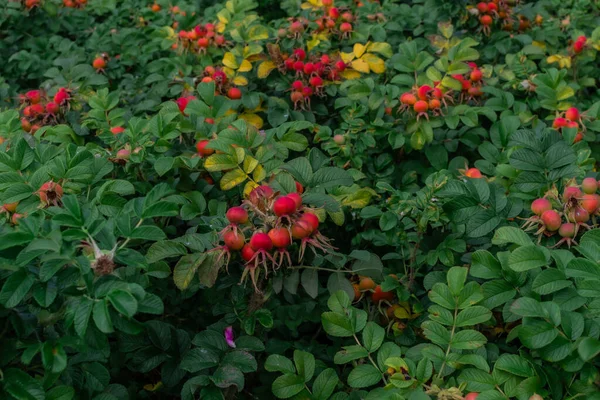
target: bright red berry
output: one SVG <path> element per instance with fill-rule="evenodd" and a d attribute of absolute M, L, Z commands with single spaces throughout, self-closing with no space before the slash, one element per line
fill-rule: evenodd
<path fill-rule="evenodd" d="M 285 248 L 289 246 L 291 242 L 290 232 L 285 228 L 281 227 L 282 228 L 274 228 L 269 231 L 268 235 L 271 240 L 273 244 L 276 248 Z"/>
<path fill-rule="evenodd" d="M 230 223 L 235 224 L 243 224 L 247 223 L 249 219 L 248 212 L 244 208 L 240 206 L 230 207 L 226 213 L 226 217 Z"/>
<path fill-rule="evenodd" d="M 273 204 L 273 212 L 279 217 L 288 215 L 293 214 L 296 210 L 296 204 L 294 200 L 286 196 L 278 197 Z"/>
<path fill-rule="evenodd" d="M 201 155 L 202 156 L 207 156 L 213 154 L 215 150 L 211 149 L 212 148 L 207 148 L 210 142 L 209 140 L 201 140 L 196 143 L 196 147 L 197 153 Z"/>
<path fill-rule="evenodd" d="M 257 251 L 262 250 L 269 251 L 273 248 L 273 244 L 271 238 L 265 233 L 259 232 L 255 232 L 250 241 L 250 245 L 253 250 Z"/>

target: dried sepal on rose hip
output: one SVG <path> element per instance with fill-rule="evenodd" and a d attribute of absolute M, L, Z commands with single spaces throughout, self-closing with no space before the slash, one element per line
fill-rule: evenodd
<path fill-rule="evenodd" d="M 61 199 L 63 195 L 63 189 L 61 185 L 53 181 L 48 181 L 41 186 L 37 193 L 40 198 L 41 203 L 42 207 L 46 207 L 50 205 L 58 206 L 61 202 Z"/>

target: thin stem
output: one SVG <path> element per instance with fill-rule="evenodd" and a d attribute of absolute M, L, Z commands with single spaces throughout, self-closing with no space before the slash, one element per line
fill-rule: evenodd
<path fill-rule="evenodd" d="M 370 353 L 368 353 L 368 358 L 372 364 L 380 373 L 382 377 L 382 379 L 385 385 L 387 385 L 387 381 L 384 374 L 372 358 Z M 353 336 L 356 342 L 359 346 L 364 348 L 364 347 L 360 342 L 355 333 Z"/>
<path fill-rule="evenodd" d="M 118 250 L 120 250 L 126 246 L 131 239 L 132 238 L 127 238 L 118 248 Z M 134 228 L 134 229 L 139 227 L 143 223 L 144 219 L 140 219 L 140 220 L 136 225 Z"/>
<path fill-rule="evenodd" d="M 453 323 L 451 331 L 449 343 L 446 351 L 443 363 L 437 376 L 437 379 L 440 379 L 444 369 L 446 363 L 446 359 L 447 359 L 451 349 L 451 345 L 456 328 L 456 320 L 458 312 L 458 304 L 455 297 L 455 304 L 456 302 L 454 313 Z"/>

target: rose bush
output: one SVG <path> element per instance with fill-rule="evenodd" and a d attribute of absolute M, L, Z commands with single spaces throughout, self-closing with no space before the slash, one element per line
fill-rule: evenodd
<path fill-rule="evenodd" d="M 11 0 L 1 3 L 0 130 L 0 397 L 13 400 L 126 399 L 442 399 L 600 399 L 600 176 L 597 171 L 599 118 L 600 7 L 592 0 L 397 1 L 349 0 L 180 2 L 128 0 Z"/>

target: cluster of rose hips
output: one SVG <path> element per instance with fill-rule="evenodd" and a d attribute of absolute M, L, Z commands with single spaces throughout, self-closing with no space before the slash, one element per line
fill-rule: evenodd
<path fill-rule="evenodd" d="M 87 0 L 63 0 L 63 3 L 64 7 L 69 8 L 82 8 L 87 4 Z"/>
<path fill-rule="evenodd" d="M 428 85 L 416 86 L 409 92 L 403 93 L 399 98 L 401 105 L 398 112 L 415 112 L 417 120 L 422 116 L 429 119 L 429 111 L 434 116 L 443 115 L 442 106 L 447 107 L 447 102 L 453 102 L 452 91 L 444 89 L 439 82 L 435 82 L 433 87 Z M 462 89 L 460 97 L 460 102 L 465 99 L 470 100 L 480 97 L 483 93 L 481 90 L 483 74 L 475 63 L 468 63 L 471 69 L 469 73 L 464 75 L 456 74 L 451 76 L 461 83 Z"/>
<path fill-rule="evenodd" d="M 201 81 L 203 83 L 214 82 L 216 90 L 215 93 L 217 95 L 228 95 L 226 96 L 233 100 L 238 100 L 242 98 L 242 93 L 240 89 L 236 87 L 231 85 L 228 80 L 226 73 L 222 69 L 218 67 L 216 68 L 212 66 L 207 66 L 204 68 L 203 75 Z"/>
<path fill-rule="evenodd" d="M 379 304 L 383 302 L 389 303 L 393 300 L 395 296 L 394 292 L 386 292 L 381 289 L 381 285 L 377 285 L 372 278 L 363 276 L 358 276 L 358 281 L 352 284 L 354 291 L 354 302 L 358 301 L 363 298 L 369 297 L 372 302 L 376 304 Z"/>
<path fill-rule="evenodd" d="M 323 0 L 324 14 L 315 20 L 317 27 L 316 32 L 324 32 L 339 33 L 341 38 L 348 38 L 353 30 L 352 22 L 356 19 L 354 16 L 349 10 L 333 7 L 333 0 Z"/>
<path fill-rule="evenodd" d="M 565 188 L 563 194 L 560 198 L 555 195 L 549 194 L 545 197 L 534 200 L 531 205 L 531 211 L 535 214 L 528 218 L 523 226 L 527 230 L 537 229 L 536 233 L 541 241 L 541 235 L 551 236 L 557 233 L 561 238 L 554 246 L 559 246 L 563 243 L 567 243 L 567 245 L 576 244 L 575 238 L 581 229 L 590 229 L 596 225 L 596 217 L 600 216 L 600 197 L 597 193 L 600 183 L 593 177 L 584 178 L 580 186 L 570 185 Z"/>
<path fill-rule="evenodd" d="M 467 101 L 471 100 L 475 100 L 483 95 L 482 89 L 483 83 L 483 72 L 479 68 L 476 63 L 472 62 L 468 62 L 468 64 L 471 69 L 471 71 L 463 75 L 457 74 L 451 76 L 462 84 L 461 101 L 463 101 L 466 97 Z"/>
<path fill-rule="evenodd" d="M 493 0 L 488 2 L 478 2 L 475 7 L 471 7 L 468 9 L 470 13 L 478 17 L 483 33 L 490 36 L 492 26 L 495 20 L 501 21 L 502 28 L 503 30 L 512 31 L 514 28 L 514 22 L 512 18 L 513 11 L 513 7 L 510 1 Z M 524 16 L 519 15 L 518 18 L 519 23 L 518 28 L 519 31 L 523 31 L 529 28 L 530 24 L 529 20 Z M 538 18 L 536 16 L 536 22 L 541 25 L 542 19 L 541 15 L 538 23 Z"/>
<path fill-rule="evenodd" d="M 19 96 L 19 100 L 24 106 L 22 110 L 23 116 L 21 120 L 21 126 L 24 131 L 33 134 L 42 126 L 57 121 L 57 117 L 69 107 L 70 93 L 68 89 L 64 88 L 60 88 L 50 100 L 43 94 L 41 90 L 32 90 Z"/>
<path fill-rule="evenodd" d="M 307 55 L 306 51 L 300 48 L 293 49 L 292 55 L 283 55 L 283 62 L 279 69 L 283 72 L 294 72 L 296 80 L 292 82 L 290 98 L 294 105 L 295 109 L 310 109 L 310 100 L 311 96 L 316 95 L 322 96 L 324 87 L 324 78 L 332 81 L 336 81 L 340 79 L 340 75 L 348 66 L 340 59 L 336 60 L 326 54 L 320 55 L 313 54 Z"/>
<path fill-rule="evenodd" d="M 571 107 L 558 117 L 554 119 L 552 127 L 560 132 L 562 128 L 572 128 L 579 129 L 581 122 L 581 126 L 585 127 L 582 122 L 582 113 L 575 107 Z M 583 139 L 583 132 L 581 131 L 577 133 L 577 134 L 574 140 L 575 144 Z"/>
<path fill-rule="evenodd" d="M 178 32 L 179 43 L 186 49 L 197 52 L 201 54 L 206 54 L 208 48 L 211 46 L 220 48 L 228 45 L 227 41 L 223 35 L 218 34 L 215 30 L 215 25 L 211 23 L 207 23 L 203 25 L 201 24 L 188 31 L 182 30 Z M 178 43 L 172 47 L 178 48 Z"/>
<path fill-rule="evenodd" d="M 302 198 L 303 186 L 296 182 L 297 192 L 281 195 L 270 187 L 265 185 L 255 188 L 241 205 L 229 208 L 225 216 L 230 223 L 220 234 L 223 244 L 211 251 L 218 251 L 220 259 L 224 258 L 227 266 L 233 253 L 239 252 L 241 258 L 245 263 L 242 281 L 250 277 L 254 287 L 258 291 L 258 279 L 262 270 L 266 279 L 270 270 L 275 270 L 284 265 L 292 266 L 290 252 L 292 248 L 298 251 L 298 262 L 302 262 L 307 246 L 316 253 L 316 249 L 327 251 L 333 249 L 328 239 L 319 232 L 319 219 L 312 209 L 303 206 Z"/>

